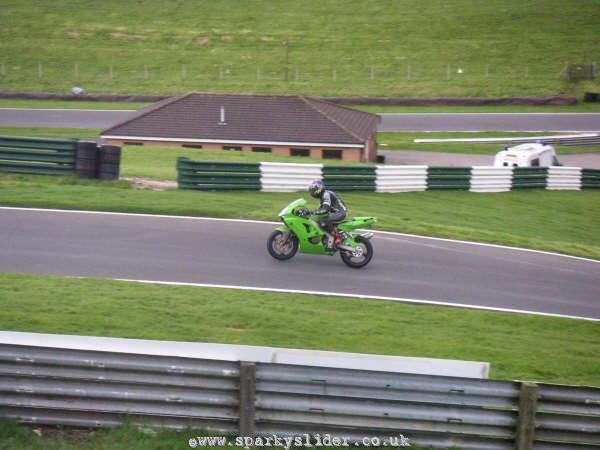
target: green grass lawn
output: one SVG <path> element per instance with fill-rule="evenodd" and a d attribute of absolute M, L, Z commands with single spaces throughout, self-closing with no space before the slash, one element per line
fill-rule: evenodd
<path fill-rule="evenodd" d="M 190 450 L 189 439 L 215 435 L 202 430 L 183 429 L 183 430 L 141 428 L 128 423 L 118 427 L 109 429 L 67 429 L 52 427 L 28 426 L 18 425 L 15 421 L 0 420 L 0 450 L 39 450 L 119 450 L 123 449 L 132 450 Z M 246 446 L 227 446 L 211 445 L 194 447 L 199 449 L 222 450 L 235 448 L 242 450 Z M 410 449 L 415 450 L 426 450 L 411 442 Z M 345 447 L 324 447 L 318 447 L 323 450 L 332 450 Z M 264 447 L 273 448 L 264 444 L 260 447 L 252 447 L 253 450 L 259 450 Z M 236 436 L 229 437 L 229 442 L 234 443 Z M 290 448 L 296 450 L 306 447 L 292 447 Z M 446 450 L 456 450 L 455 446 Z M 36 434 L 41 432 L 42 436 Z"/>
<path fill-rule="evenodd" d="M 447 105 L 425 106 L 379 105 L 365 105 L 348 102 L 344 106 L 372 113 L 494 113 L 531 113 L 535 112 L 546 113 L 560 112 L 579 113 L 591 113 L 600 112 L 600 103 L 593 103 L 579 102 L 573 105 L 512 105 L 476 106 L 459 106 Z M 113 102 L 77 100 L 20 99 L 0 98 L 0 108 L 82 109 L 125 110 L 137 110 L 149 105 L 149 103 L 115 101 Z"/>
<path fill-rule="evenodd" d="M 576 384 L 600 385 L 600 361 L 596 356 L 600 350 L 600 322 L 470 310 L 459 308 L 410 305 L 323 296 L 153 285 L 95 279 L 81 279 L 0 273 L 0 298 L 7 299 L 0 311 L 0 328 L 4 330 L 183 341 L 225 343 L 380 354 L 483 361 L 491 362 L 491 378 L 510 380 L 514 379 Z"/>
<path fill-rule="evenodd" d="M 64 128 L 38 127 L 22 127 L 0 126 L 0 136 L 41 137 L 39 138 L 50 137 L 59 137 L 84 139 L 89 138 L 94 139 L 98 139 L 102 129 Z"/>
<path fill-rule="evenodd" d="M 92 110 L 96 109 L 103 110 L 137 110 L 148 105 L 148 103 L 132 102 L 122 102 L 74 100 L 42 100 L 18 99 L 0 98 L 0 108 L 22 108 L 35 109 L 39 108 L 46 109 L 88 109 Z M 574 108 L 585 108 L 588 104 L 583 103 L 574 106 Z"/>
<path fill-rule="evenodd" d="M 567 82 L 564 76 L 565 63 L 591 64 L 600 60 L 599 36 L 600 4 L 597 0 L 581 1 L 567 0 L 474 2 L 470 0 L 408 0 L 400 2 L 377 0 L 291 1 L 251 0 L 242 8 L 236 0 L 181 2 L 124 2 L 110 0 L 92 5 L 72 0 L 51 3 L 41 0 L 26 2 L 9 1 L 0 12 L 0 80 L 4 90 L 68 92 L 77 84 L 88 92 L 173 94 L 191 91 L 297 93 L 314 95 L 393 96 L 425 97 L 442 96 L 578 95 L 599 89 L 598 80 Z"/>
<path fill-rule="evenodd" d="M 508 141 L 504 143 L 444 142 L 415 142 L 415 139 L 467 139 L 490 138 L 532 137 L 531 141 L 536 142 L 536 137 L 545 136 L 552 136 L 565 133 L 545 132 L 534 133 L 520 132 L 425 132 L 377 132 L 378 150 L 410 150 L 415 151 L 490 155 L 490 164 L 492 164 L 493 156 L 499 151 L 503 149 L 505 145 L 514 146 L 520 144 Z M 558 156 L 562 155 L 588 153 L 600 153 L 600 145 L 578 146 L 553 145 Z"/>
<path fill-rule="evenodd" d="M 161 429 L 151 431 L 129 424 L 115 428 L 99 429 L 74 429 L 59 427 L 24 425 L 20 425 L 14 421 L 0 420 L 0 450 L 119 450 L 123 449 L 132 450 L 189 450 L 189 438 L 200 436 L 210 436 L 212 435 L 201 430 L 183 430 Z M 222 450 L 226 447 L 205 447 L 214 450 Z M 43 435 L 37 435 L 34 430 Z"/>

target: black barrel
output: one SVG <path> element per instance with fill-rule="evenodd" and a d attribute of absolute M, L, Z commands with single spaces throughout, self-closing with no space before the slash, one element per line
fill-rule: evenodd
<path fill-rule="evenodd" d="M 76 150 L 75 165 L 76 174 L 82 178 L 87 178 L 91 179 L 96 178 L 97 174 L 98 160 L 98 147 L 96 141 L 78 141 Z"/>
<path fill-rule="evenodd" d="M 121 153 L 121 147 L 110 145 L 101 145 L 99 153 L 99 165 L 98 178 L 102 180 L 118 180 L 119 176 Z"/>

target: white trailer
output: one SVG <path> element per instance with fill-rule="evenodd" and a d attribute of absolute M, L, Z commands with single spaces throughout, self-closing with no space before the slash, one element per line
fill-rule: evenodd
<path fill-rule="evenodd" d="M 543 167 L 558 166 L 561 164 L 558 161 L 555 150 L 552 146 L 544 143 L 525 143 L 512 147 L 506 147 L 501 151 L 496 154 L 494 161 L 494 167 Z"/>

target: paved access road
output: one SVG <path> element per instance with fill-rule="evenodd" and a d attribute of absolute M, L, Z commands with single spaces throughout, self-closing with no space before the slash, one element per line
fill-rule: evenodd
<path fill-rule="evenodd" d="M 384 114 L 378 131 L 534 131 L 592 132 L 600 131 L 600 113 L 434 113 L 397 113 L 392 114 Z M 30 126 L 76 128 L 108 128 L 132 116 L 136 111 L 108 110 L 34 109 L 0 108 L 0 126 Z"/>
<path fill-rule="evenodd" d="M 270 223 L 211 219 L 0 208 L 0 228 L 4 231 L 0 246 L 0 271 L 101 277 L 307 291 L 414 300 L 537 312 L 600 319 L 600 262 L 508 248 L 378 232 L 373 239 L 375 254 L 373 261 L 362 270 L 347 268 L 338 257 L 299 255 L 284 263 L 269 257 L 266 248 L 266 238 L 275 225 Z"/>
<path fill-rule="evenodd" d="M 98 128 L 105 129 L 130 117 L 136 112 L 134 111 L 113 110 L 63 109 L 35 109 L 13 108 L 0 108 L 0 126 L 7 126 L 39 127 L 62 128 Z"/>
<path fill-rule="evenodd" d="M 402 113 L 398 114 L 381 114 L 382 119 L 378 131 L 466 131 L 470 132 L 501 131 L 530 132 L 596 132 L 600 131 L 600 113 L 420 113 Z"/>

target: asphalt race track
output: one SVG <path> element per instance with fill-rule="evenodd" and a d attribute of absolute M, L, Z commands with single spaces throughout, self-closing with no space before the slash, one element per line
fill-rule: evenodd
<path fill-rule="evenodd" d="M 497 131 L 530 132 L 600 132 L 600 114 L 596 113 L 393 113 L 391 114 L 380 114 L 382 119 L 377 131 L 427 131 L 450 132 L 457 131 L 474 132 Z"/>
<path fill-rule="evenodd" d="M 600 319 L 600 262 L 545 253 L 471 243 L 378 232 L 373 239 L 375 255 L 368 267 L 358 270 L 345 267 L 338 255 L 332 257 L 300 255 L 282 263 L 270 257 L 266 249 L 266 238 L 275 225 L 271 223 L 212 219 L 8 208 L 0 208 L 0 228 L 4 232 L 0 247 L 0 271 L 102 277 L 138 280 L 262 288 L 266 289 L 345 294 L 387 299 L 465 305 L 484 308 L 522 311 Z"/>

